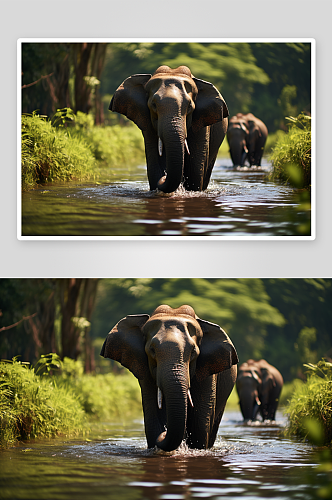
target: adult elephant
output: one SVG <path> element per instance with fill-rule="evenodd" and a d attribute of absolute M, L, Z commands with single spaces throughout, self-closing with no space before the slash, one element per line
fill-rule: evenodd
<path fill-rule="evenodd" d="M 242 114 L 238 113 L 237 115 L 233 116 L 229 119 L 229 123 L 227 133 L 227 140 L 229 147 L 230 155 L 234 166 L 243 166 L 248 153 L 247 143 L 249 135 L 248 125 Z"/>
<path fill-rule="evenodd" d="M 229 127 L 227 133 L 227 138 L 230 149 L 230 154 L 234 165 L 243 166 L 247 157 L 250 165 L 251 166 L 260 166 L 265 144 L 268 134 L 268 130 L 263 121 L 256 117 L 251 113 L 246 114 L 238 113 L 229 120 Z"/>
<path fill-rule="evenodd" d="M 219 92 L 212 84 L 194 77 L 188 67 L 183 66 L 173 69 L 167 66 L 161 66 L 152 74 L 138 74 L 130 76 L 118 88 L 112 98 L 109 109 L 127 116 L 131 120 L 141 129 L 144 137 L 149 185 L 151 190 L 158 189 L 166 193 L 174 192 L 182 182 L 187 190 L 201 191 L 207 188 L 219 148 L 227 132 L 228 118 L 227 105 Z"/>
<path fill-rule="evenodd" d="M 236 383 L 236 388 L 239 398 L 241 411 L 245 421 L 251 420 L 255 420 L 259 412 L 263 420 L 275 420 L 275 416 L 279 401 L 279 397 L 283 384 L 283 378 L 280 372 L 273 366 L 263 359 L 256 361 L 251 359 L 237 367 L 238 371 Z"/>
<path fill-rule="evenodd" d="M 101 355 L 118 361 L 137 377 L 141 388 L 146 437 L 149 448 L 158 447 L 166 451 L 171 451 L 177 448 L 184 438 L 190 448 L 206 449 L 213 446 L 226 403 L 235 383 L 238 358 L 235 348 L 226 333 L 217 325 L 201 319 L 197 317 L 192 307 L 184 305 L 176 309 L 161 304 L 151 316 L 144 314 L 127 316 L 120 321 L 107 336 L 101 351 Z"/>

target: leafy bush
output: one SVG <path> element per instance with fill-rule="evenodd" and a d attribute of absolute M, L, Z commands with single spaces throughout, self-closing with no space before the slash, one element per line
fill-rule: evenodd
<path fill-rule="evenodd" d="M 134 376 L 128 372 L 117 375 L 110 373 L 103 375 L 83 374 L 83 366 L 81 361 L 75 361 L 66 357 L 63 362 L 55 353 L 41 356 L 33 369 L 30 364 L 19 361 L 15 358 L 11 361 L 0 361 L 0 446 L 11 444 L 19 440 L 40 437 L 51 437 L 60 434 L 74 435 L 81 434 L 87 427 L 88 419 L 96 421 L 106 421 L 138 415 L 142 410 L 139 386 Z"/>
<path fill-rule="evenodd" d="M 332 363 L 322 360 L 317 365 L 311 364 L 304 365 L 310 370 L 306 382 L 298 386 L 292 396 L 286 409 L 289 419 L 289 421 L 286 433 L 290 435 L 296 435 L 301 436 L 316 444 L 327 444 L 331 446 L 332 442 Z"/>
<path fill-rule="evenodd" d="M 83 140 L 88 144 L 92 151 L 96 160 L 105 163 L 105 166 L 116 168 L 125 165 L 129 166 L 136 165 L 141 161 L 145 161 L 143 137 L 138 127 L 130 123 L 123 127 L 119 125 L 107 126 L 94 126 L 92 117 L 81 112 L 77 112 L 75 120 L 75 125 L 72 132 L 73 135 Z"/>
<path fill-rule="evenodd" d="M 92 116 L 79 112 L 75 115 L 69 107 L 58 110 L 49 121 L 46 116 L 40 116 L 35 112 L 31 115 L 22 115 L 22 189 L 28 189 L 39 183 L 44 183 L 56 180 L 86 179 L 98 176 L 100 167 L 115 169 L 124 165 L 129 167 L 145 161 L 143 137 L 139 129 L 128 121 L 127 126 L 95 126 Z"/>
<path fill-rule="evenodd" d="M 141 399 L 139 385 L 134 376 L 127 370 L 120 374 L 109 373 L 105 374 L 83 374 L 83 363 L 79 360 L 75 361 L 69 358 L 64 358 L 59 376 L 57 376 L 57 384 L 67 388 L 75 393 L 86 413 L 89 419 L 106 421 L 116 418 L 126 418 L 141 411 Z"/>
<path fill-rule="evenodd" d="M 22 171 L 22 188 L 26 189 L 30 188 L 39 183 L 44 183 L 56 180 L 85 179 L 93 176 L 96 163 L 90 148 L 80 137 L 71 137 L 66 128 L 54 127 L 50 121 L 45 116 L 41 116 L 34 112 L 31 116 L 27 114 L 22 115 L 22 147 L 21 151 Z"/>
<path fill-rule="evenodd" d="M 311 183 L 311 117 L 301 114 L 296 118 L 290 117 L 286 118 L 289 122 L 289 129 L 288 134 L 280 135 L 277 142 L 272 150 L 271 157 L 274 169 L 272 175 L 273 179 L 279 179 L 284 180 L 289 183 L 298 188 L 309 187 Z"/>
<path fill-rule="evenodd" d="M 81 404 L 74 392 L 62 387 L 58 386 L 54 377 L 37 375 L 30 365 L 14 359 L 12 362 L 0 361 L 0 445 L 10 444 L 18 440 L 40 437 L 49 437 L 61 434 L 69 434 L 74 435 L 80 433 L 85 427 L 85 415 Z"/>

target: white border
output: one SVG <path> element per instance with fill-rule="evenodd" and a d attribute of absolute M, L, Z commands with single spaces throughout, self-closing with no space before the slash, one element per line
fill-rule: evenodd
<path fill-rule="evenodd" d="M 132 240 L 137 241 L 196 241 L 259 241 L 311 241 L 316 239 L 316 40 L 312 38 L 18 38 L 17 43 L 17 239 L 23 241 L 31 240 L 52 241 L 128 241 Z M 21 95 L 21 71 L 22 43 L 66 43 L 90 42 L 97 43 L 124 43 L 128 42 L 143 43 L 151 42 L 156 43 L 273 43 L 311 43 L 311 118 L 312 157 L 311 170 L 312 181 L 311 188 L 311 236 L 305 236 L 209 236 L 22 236 L 22 203 L 21 180 L 21 112 L 22 108 Z"/>

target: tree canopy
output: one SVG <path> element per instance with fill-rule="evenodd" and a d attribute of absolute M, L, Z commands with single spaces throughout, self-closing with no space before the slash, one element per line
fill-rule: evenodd
<path fill-rule="evenodd" d="M 40 355 L 56 351 L 59 355 L 84 360 L 86 372 L 101 366 L 99 352 L 107 334 L 119 320 L 129 314 L 151 313 L 159 304 L 167 304 L 174 308 L 184 304 L 190 304 L 200 318 L 219 324 L 229 334 L 237 350 L 241 363 L 250 358 L 264 358 L 279 369 L 287 381 L 303 374 L 303 363 L 316 363 L 323 357 L 332 358 L 332 339 L 330 326 L 332 322 L 332 279 L 217 279 L 189 278 L 157 279 L 151 278 L 73 279 L 0 279 L 0 347 L 1 357 L 9 359 L 20 354 L 25 361 L 34 362 Z"/>
<path fill-rule="evenodd" d="M 250 43 L 242 42 L 220 43 L 200 43 L 196 42 L 180 43 L 146 42 L 99 43 L 24 43 L 22 47 L 22 103 L 24 112 L 31 112 L 38 109 L 45 114 L 49 114 L 62 107 L 70 107 L 74 110 L 93 113 L 97 123 L 111 120 L 111 114 L 107 110 L 110 99 L 118 86 L 131 74 L 144 73 L 153 73 L 157 67 L 164 64 L 174 67 L 181 65 L 187 65 L 196 77 L 214 83 L 225 99 L 231 115 L 241 112 L 253 112 L 266 123 L 271 132 L 283 125 L 283 119 L 290 114 L 296 115 L 302 111 L 310 112 L 311 86 L 311 43 Z"/>

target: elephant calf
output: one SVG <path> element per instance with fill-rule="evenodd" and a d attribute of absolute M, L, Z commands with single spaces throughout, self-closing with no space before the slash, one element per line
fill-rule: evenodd
<path fill-rule="evenodd" d="M 134 122 L 141 130 L 144 138 L 148 178 L 151 191 L 157 189 L 166 193 L 175 192 L 181 182 L 186 190 L 201 191 L 207 188 L 219 148 L 227 132 L 228 120 L 228 111 L 226 103 L 217 89 L 210 83 L 194 77 L 188 67 L 183 66 L 173 69 L 167 66 L 161 66 L 152 74 L 138 74 L 128 77 L 117 89 L 111 101 L 109 109 L 124 115 Z"/>
<path fill-rule="evenodd" d="M 246 114 L 238 113 L 229 119 L 229 124 L 227 132 L 227 137 L 231 158 L 234 166 L 243 166 L 247 157 L 250 165 L 251 166 L 260 166 L 265 144 L 268 134 L 268 130 L 265 124 L 251 113 Z"/>
<path fill-rule="evenodd" d="M 263 359 L 256 361 L 251 359 L 246 362 L 241 364 L 238 368 L 238 373 L 236 383 L 236 388 L 239 398 L 241 412 L 245 421 L 251 420 L 255 420 L 259 412 L 263 420 L 275 420 L 275 416 L 279 401 L 279 397 L 283 384 L 283 378 L 280 372 L 273 366 L 268 363 Z"/>
<path fill-rule="evenodd" d="M 217 325 L 201 319 L 197 317 L 192 307 L 184 305 L 176 309 L 161 304 L 151 315 L 144 314 L 127 316 L 118 322 L 107 336 L 101 351 L 101 355 L 118 361 L 137 377 L 141 388 L 146 437 L 149 448 L 158 447 L 165 451 L 171 451 L 177 448 L 184 438 L 190 448 L 206 449 L 213 446 L 226 403 L 236 380 L 238 358 L 235 348 L 226 333 Z"/>

